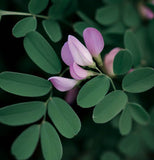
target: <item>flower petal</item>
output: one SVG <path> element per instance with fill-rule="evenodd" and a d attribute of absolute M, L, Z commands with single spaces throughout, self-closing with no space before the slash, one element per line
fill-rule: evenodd
<path fill-rule="evenodd" d="M 61 54 L 62 60 L 63 60 L 65 64 L 69 66 L 73 64 L 74 61 L 72 55 L 68 46 L 68 42 L 65 42 L 65 43 L 62 48 L 61 50 Z"/>
<path fill-rule="evenodd" d="M 83 31 L 83 35 L 85 43 L 89 51 L 92 55 L 93 57 L 97 57 L 102 51 L 104 47 L 104 41 L 102 35 L 97 29 L 90 27 L 88 28 L 87 28 Z"/>
<path fill-rule="evenodd" d="M 63 91 L 67 91 L 71 89 L 76 85 L 78 81 L 77 81 L 73 79 L 66 78 L 57 76 L 53 77 L 51 77 L 47 80 L 50 80 L 55 88 L 60 91 L 65 92 Z"/>
<path fill-rule="evenodd" d="M 81 66 L 88 66 L 93 65 L 93 60 L 91 55 L 88 50 L 78 39 L 73 36 L 69 35 L 68 38 L 68 45 L 73 58 L 76 63 Z"/>
<path fill-rule="evenodd" d="M 70 66 L 70 73 L 72 77 L 73 78 L 77 80 L 81 80 L 86 78 L 88 75 L 88 71 L 82 68 L 75 63 L 72 63 L 74 64 Z"/>
<path fill-rule="evenodd" d="M 109 76 L 114 76 L 113 68 L 113 64 L 114 58 L 116 55 L 121 49 L 117 47 L 117 48 L 112 49 L 109 53 L 105 55 L 104 60 L 104 65 L 106 72 Z"/>

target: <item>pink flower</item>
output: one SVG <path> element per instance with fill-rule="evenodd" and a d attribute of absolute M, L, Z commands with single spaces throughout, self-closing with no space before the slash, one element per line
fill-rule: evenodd
<path fill-rule="evenodd" d="M 71 53 L 68 45 L 68 41 L 67 43 L 66 41 L 62 48 L 61 53 L 62 60 L 63 60 L 65 64 L 69 66 L 73 64 L 74 61 Z"/>
<path fill-rule="evenodd" d="M 152 10 L 143 4 L 140 4 L 139 6 L 139 10 L 141 14 L 142 17 L 148 19 L 153 19 L 154 18 L 154 14 Z"/>
<path fill-rule="evenodd" d="M 57 76 L 53 76 L 55 77 L 51 77 L 47 80 L 50 80 L 53 85 L 57 90 L 62 91 L 62 92 L 67 91 L 71 89 L 76 85 L 78 81 L 77 81 L 73 79 L 66 78 Z"/>
<path fill-rule="evenodd" d="M 112 49 L 109 53 L 105 55 L 104 60 L 104 64 L 105 70 L 108 75 L 112 77 L 115 75 L 113 71 L 113 62 L 116 55 L 121 49 L 117 47 L 117 48 Z"/>
<path fill-rule="evenodd" d="M 78 39 L 73 36 L 69 35 L 68 38 L 68 44 L 71 54 L 73 58 L 74 62 L 81 66 L 93 66 L 94 64 L 92 57 L 88 50 Z"/>
<path fill-rule="evenodd" d="M 97 57 L 102 51 L 104 47 L 104 41 L 102 35 L 97 29 L 90 27 L 88 28 L 86 28 L 83 32 L 83 36 L 86 46 L 93 57 Z"/>
<path fill-rule="evenodd" d="M 84 69 L 79 66 L 74 62 L 73 65 L 70 66 L 70 73 L 72 77 L 73 78 L 77 80 L 81 80 L 86 78 L 87 77 L 94 74 L 92 73 L 94 72 L 88 71 Z"/>
<path fill-rule="evenodd" d="M 80 88 L 76 87 L 70 90 L 66 93 L 65 99 L 67 103 L 72 104 L 75 100 L 77 96 L 79 89 Z"/>

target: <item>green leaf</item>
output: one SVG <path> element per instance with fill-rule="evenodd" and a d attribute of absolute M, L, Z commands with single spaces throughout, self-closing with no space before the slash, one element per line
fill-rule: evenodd
<path fill-rule="evenodd" d="M 154 45 L 154 35 L 153 37 L 154 32 L 153 27 L 154 29 L 154 19 L 150 21 L 147 29 L 148 29 L 148 35 L 151 41 L 152 48 Z M 154 5 L 153 4 L 153 6 L 154 6 Z M 149 43 L 149 42 L 148 41 L 148 43 Z"/>
<path fill-rule="evenodd" d="M 150 130 L 150 128 L 144 128 L 140 133 L 141 136 L 144 142 L 149 149 L 154 150 L 154 145 L 153 140 L 154 142 L 154 137 L 153 130 Z"/>
<path fill-rule="evenodd" d="M 16 23 L 14 27 L 13 28 L 12 32 L 15 37 L 20 38 L 18 37 L 23 37 L 28 33 L 32 31 L 35 31 L 37 26 L 37 22 L 35 17 L 29 17 L 25 18 Z"/>
<path fill-rule="evenodd" d="M 130 157 L 134 157 L 136 155 L 140 154 L 141 146 L 140 138 L 137 133 L 135 136 L 135 134 L 131 134 L 127 136 L 126 136 L 123 138 L 121 140 L 119 144 L 119 148 L 120 152 L 121 152 L 125 155 Z"/>
<path fill-rule="evenodd" d="M 125 3 L 123 7 L 123 11 L 122 15 L 123 17 L 123 21 L 125 24 L 126 25 L 129 27 L 135 27 L 140 25 L 140 17 L 136 9 L 133 5 L 134 4 L 132 4 L 128 2 L 129 3 Z"/>
<path fill-rule="evenodd" d="M 124 0 L 102 0 L 103 3 L 110 4 L 117 4 L 122 2 Z"/>
<path fill-rule="evenodd" d="M 31 126 L 22 132 L 17 138 L 14 142 L 11 148 L 11 151 L 13 155 L 14 155 L 16 159 L 28 159 L 33 153 L 37 145 L 39 138 L 40 126 L 38 125 L 35 125 Z"/>
<path fill-rule="evenodd" d="M 32 14 L 37 14 L 41 12 L 47 7 L 49 0 L 30 0 L 29 5 L 28 3 L 28 8 L 29 12 L 34 13 Z"/>
<path fill-rule="evenodd" d="M 106 152 L 102 155 L 101 160 L 120 160 L 119 156 L 113 152 L 109 151 Z"/>
<path fill-rule="evenodd" d="M 122 86 L 125 91 L 133 93 L 138 93 L 146 91 L 153 87 L 154 87 L 154 69 L 150 68 L 147 67 L 146 69 L 146 67 L 144 68 L 137 69 L 130 73 L 125 76 L 122 82 Z"/>
<path fill-rule="evenodd" d="M 131 51 L 133 60 L 133 64 L 134 66 L 138 66 L 140 64 L 141 54 L 140 48 L 138 42 L 134 33 L 130 31 L 126 31 L 125 35 L 124 36 L 124 42 L 125 48 Z"/>
<path fill-rule="evenodd" d="M 129 105 L 126 105 L 126 106 L 121 115 L 119 121 L 119 128 L 121 135 L 126 135 L 130 133 L 132 126 L 132 120 L 131 115 L 129 109 Z"/>
<path fill-rule="evenodd" d="M 125 25 L 121 22 L 119 21 L 117 22 L 111 26 L 107 27 L 107 28 L 104 33 L 109 34 L 116 34 L 123 35 L 126 29 Z"/>
<path fill-rule="evenodd" d="M 71 138 L 73 137 L 80 131 L 81 125 L 80 119 L 78 117 L 71 107 L 63 100 L 55 97 L 50 100 L 48 104 L 48 112 L 49 116 L 60 133 L 67 138 Z"/>
<path fill-rule="evenodd" d="M 83 36 L 83 32 L 85 28 L 90 27 L 90 25 L 85 22 L 82 21 L 74 23 L 73 27 L 75 32 L 77 33 L 81 36 Z"/>
<path fill-rule="evenodd" d="M 50 38 L 53 42 L 58 42 L 60 39 L 61 41 L 62 35 L 59 23 L 53 20 L 44 20 L 43 22 L 43 26 L 46 32 Z"/>
<path fill-rule="evenodd" d="M 120 17 L 119 8 L 117 5 L 111 5 L 107 6 L 97 9 L 96 14 L 96 18 L 95 16 L 96 22 L 97 20 L 100 24 L 105 25 L 110 25 L 118 21 L 119 17 Z"/>
<path fill-rule="evenodd" d="M 94 109 L 93 114 L 93 118 L 94 122 L 99 123 L 105 123 L 109 121 L 115 117 L 125 106 L 128 100 L 127 96 L 123 91 L 117 90 L 115 91 L 114 91 L 110 93 L 98 104 L 96 106 Z"/>
<path fill-rule="evenodd" d="M 150 121 L 150 117 L 147 111 L 146 110 L 145 111 L 143 107 L 138 104 L 133 103 L 129 103 L 128 106 L 130 109 L 129 108 L 130 112 L 130 113 L 133 119 L 138 123 L 142 125 L 145 125 L 149 123 Z"/>
<path fill-rule="evenodd" d="M 74 1 L 70 0 L 56 0 L 52 6 L 50 7 L 49 11 L 49 15 L 52 19 L 56 20 L 63 19 L 63 18 L 68 16 L 74 12 L 76 11 L 77 7 L 77 2 L 78 4 L 77 0 L 72 0 Z"/>
<path fill-rule="evenodd" d="M 132 65 L 132 58 L 131 53 L 127 50 L 122 50 L 120 51 L 119 51 L 117 55 L 116 55 L 114 59 L 113 66 L 114 73 L 118 75 L 123 74 L 127 72 L 131 69 Z"/>
<path fill-rule="evenodd" d="M 46 107 L 45 109 L 45 104 L 42 102 L 36 101 L 32 101 L 34 102 L 28 102 L 15 104 L 4 107 L 0 109 L 0 121 L 1 123 L 13 126 L 23 125 L 32 123 L 39 120 L 45 113 Z"/>
<path fill-rule="evenodd" d="M 110 86 L 110 82 L 108 78 L 106 76 L 102 75 L 103 76 L 98 76 L 89 81 L 81 88 L 77 97 L 77 101 L 78 105 L 79 105 L 84 108 L 88 108 L 93 106 L 100 102 L 104 97 L 108 91 Z"/>
<path fill-rule="evenodd" d="M 0 88 L 6 91 L 17 95 L 31 97 L 37 97 L 42 96 L 48 93 L 51 89 L 51 83 L 49 81 L 39 77 L 27 74 L 20 73 L 14 72 L 4 72 L 0 73 Z"/>
<path fill-rule="evenodd" d="M 47 122 L 43 122 L 41 126 L 41 144 L 43 155 L 45 159 L 46 160 L 61 160 L 62 156 L 62 145 L 59 137 L 56 131 L 53 127 L 52 125 Z"/>
<path fill-rule="evenodd" d="M 61 70 L 61 65 L 59 60 L 54 50 L 44 38 L 42 35 L 37 32 L 29 32 L 24 39 L 24 47 L 26 51 L 29 56 L 34 62 L 35 63 L 43 70 L 48 73 L 52 74 L 56 74 L 60 72 Z"/>

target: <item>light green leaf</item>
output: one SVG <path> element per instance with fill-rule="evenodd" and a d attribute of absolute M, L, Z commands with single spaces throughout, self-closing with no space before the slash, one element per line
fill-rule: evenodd
<path fill-rule="evenodd" d="M 119 121 L 119 128 L 120 132 L 122 135 L 126 135 L 129 134 L 132 128 L 132 120 L 131 115 L 129 109 L 129 105 L 126 105 L 126 106 L 121 115 Z"/>
<path fill-rule="evenodd" d="M 51 89 L 51 83 L 49 81 L 39 77 L 27 74 L 20 73 L 14 72 L 4 72 L 0 73 L 0 88 L 6 91 L 17 95 L 31 97 L 37 97 L 42 96 L 48 93 Z"/>
<path fill-rule="evenodd" d="M 45 109 L 45 104 L 42 102 L 36 101 L 32 101 L 34 102 L 28 102 L 15 104 L 4 107 L 0 109 L 0 121 L 1 123 L 13 126 L 23 125 L 27 124 L 32 123 L 39 120 L 45 113 L 46 107 Z"/>
<path fill-rule="evenodd" d="M 14 155 L 16 159 L 21 159 L 19 160 L 27 159 L 32 155 L 37 145 L 39 138 L 40 126 L 38 125 L 35 125 L 31 126 L 22 132 L 17 138 L 14 142 L 11 148 L 11 151 L 13 155 Z"/>
<path fill-rule="evenodd" d="M 96 17 L 95 18 L 100 24 L 105 25 L 110 25 L 118 21 L 118 20 L 120 16 L 119 10 L 119 6 L 115 5 L 110 5 L 108 6 L 107 6 L 97 9 L 96 13 Z"/>
<path fill-rule="evenodd" d="M 110 82 L 108 78 L 106 76 L 102 75 L 103 76 L 98 76 L 89 81 L 81 88 L 77 97 L 77 101 L 78 105 L 79 105 L 84 108 L 88 108 L 93 106 L 100 102 L 104 97 L 108 91 L 110 86 Z"/>
<path fill-rule="evenodd" d="M 62 35 L 59 23 L 53 20 L 44 20 L 43 22 L 43 26 L 46 32 L 50 38 L 53 42 L 58 42 L 60 39 L 61 41 Z"/>
<path fill-rule="evenodd" d="M 32 14 L 37 14 L 41 12 L 47 7 L 49 0 L 30 0 L 29 5 L 28 3 L 28 8 L 29 12 L 34 13 Z"/>
<path fill-rule="evenodd" d="M 140 25 L 140 18 L 139 14 L 133 5 L 134 4 L 132 4 L 128 2 L 129 3 L 125 3 L 123 7 L 123 11 L 122 15 L 123 17 L 123 21 L 125 24 L 126 25 L 129 27 L 135 27 Z"/>
<path fill-rule="evenodd" d="M 59 137 L 56 131 L 53 127 L 52 125 L 47 122 L 43 122 L 45 123 L 42 123 L 41 128 L 41 146 L 43 155 L 45 159 L 46 160 L 61 160 L 62 156 L 62 145 Z"/>
<path fill-rule="evenodd" d="M 114 73 L 118 75 L 123 74 L 127 72 L 131 69 L 132 65 L 132 58 L 131 53 L 127 50 L 122 50 L 120 51 L 119 51 L 117 55 L 116 55 L 114 59 L 113 66 Z"/>
<path fill-rule="evenodd" d="M 81 124 L 80 120 L 76 114 L 70 106 L 63 100 L 55 97 L 50 100 L 48 104 L 48 112 L 49 116 L 60 133 L 67 138 L 71 138 L 75 136 L 79 131 L 81 128 Z"/>
<path fill-rule="evenodd" d="M 125 48 L 131 51 L 133 60 L 133 64 L 134 66 L 138 66 L 140 64 L 141 56 L 141 52 L 140 47 L 137 40 L 135 35 L 134 33 L 130 31 L 126 31 L 124 37 L 124 42 Z"/>
<path fill-rule="evenodd" d="M 93 118 L 94 122 L 99 123 L 105 123 L 109 121 L 115 117 L 125 106 L 128 100 L 127 96 L 123 91 L 117 90 L 115 91 L 114 91 L 110 93 L 98 104 L 96 106 L 94 109 L 93 114 Z"/>
<path fill-rule="evenodd" d="M 34 62 L 35 63 L 43 70 L 48 73 L 52 74 L 56 74 L 60 72 L 61 70 L 61 65 L 59 60 L 54 50 L 44 38 L 42 35 L 37 32 L 31 32 L 27 34 L 24 39 L 24 47 L 26 51 L 29 56 Z"/>
<path fill-rule="evenodd" d="M 120 160 L 119 156 L 113 152 L 109 151 L 106 152 L 102 155 L 100 160 Z"/>
<path fill-rule="evenodd" d="M 133 119 L 138 123 L 142 125 L 145 125 L 149 123 L 150 121 L 150 117 L 147 111 L 146 110 L 145 111 L 143 107 L 138 104 L 133 103 L 129 103 L 128 106 L 130 109 L 129 108 L 130 112 L 130 113 Z"/>
<path fill-rule="evenodd" d="M 147 67 L 143 68 L 137 69 L 130 73 L 125 76 L 122 82 L 122 86 L 125 91 L 133 93 L 138 93 L 146 91 L 153 87 L 154 87 L 154 69 L 150 68 L 145 68 Z"/>
<path fill-rule="evenodd" d="M 29 17 L 25 18 L 16 23 L 14 27 L 13 28 L 12 32 L 15 37 L 20 38 L 18 37 L 23 37 L 28 33 L 32 31 L 35 31 L 37 26 L 37 22 L 35 17 Z"/>

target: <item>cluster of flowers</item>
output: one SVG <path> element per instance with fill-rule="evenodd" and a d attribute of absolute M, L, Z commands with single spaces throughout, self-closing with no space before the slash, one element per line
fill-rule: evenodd
<path fill-rule="evenodd" d="M 148 20 L 153 19 L 154 19 L 154 13 L 149 7 L 142 3 L 140 3 L 139 6 L 139 11 L 142 17 L 146 19 L 150 19 Z M 152 5 L 154 5 L 154 0 L 149 0 L 149 3 Z"/>
<path fill-rule="evenodd" d="M 81 43 L 78 39 L 71 35 L 68 36 L 68 40 L 63 46 L 61 51 L 61 55 L 62 59 L 67 66 L 68 64 L 69 68 L 70 74 L 73 79 L 56 76 L 50 77 L 49 79 L 56 89 L 63 92 L 66 91 L 70 90 L 76 86 L 78 82 L 91 76 L 93 76 L 97 73 L 90 70 L 87 70 L 83 68 L 82 67 L 86 66 L 90 68 L 96 68 L 96 63 L 93 61 L 95 60 L 99 66 L 103 66 L 106 72 L 109 76 L 113 76 L 114 75 L 113 70 L 113 61 L 115 56 L 120 50 L 120 48 L 114 48 L 109 54 L 105 55 L 104 61 L 104 65 L 103 63 L 100 54 L 102 51 L 104 47 L 104 41 L 102 35 L 97 29 L 90 27 L 86 28 L 83 32 L 83 36 L 86 47 Z"/>

